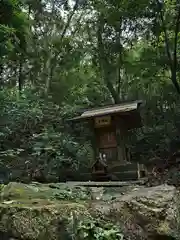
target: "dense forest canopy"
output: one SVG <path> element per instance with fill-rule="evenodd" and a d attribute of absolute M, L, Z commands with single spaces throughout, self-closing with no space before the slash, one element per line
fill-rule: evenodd
<path fill-rule="evenodd" d="M 66 119 L 74 116 L 82 109 L 130 100 L 142 99 L 146 101 L 146 106 L 143 113 L 143 128 L 133 133 L 128 143 L 134 158 L 145 162 L 155 156 L 165 158 L 169 155 L 170 142 L 179 137 L 180 123 L 179 99 L 180 93 L 179 77 L 180 33 L 180 4 L 178 0 L 141 0 L 137 1 L 115 0 L 70 0 L 1 0 L 0 5 L 0 107 L 1 120 L 0 141 L 0 162 L 3 166 L 30 171 L 29 169 L 41 168 L 49 174 L 57 174 L 67 162 L 77 169 L 88 165 L 92 156 L 92 151 L 90 145 L 90 134 L 84 126 L 76 126 L 76 129 L 67 123 Z"/>

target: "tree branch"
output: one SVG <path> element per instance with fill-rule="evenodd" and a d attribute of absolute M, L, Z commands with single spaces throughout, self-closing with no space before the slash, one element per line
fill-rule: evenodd
<path fill-rule="evenodd" d="M 72 19 L 75 13 L 75 12 L 77 9 L 79 5 L 79 0 L 76 0 L 75 4 L 74 5 L 73 9 L 69 17 L 68 18 L 67 22 L 61 35 L 61 41 L 62 41 L 67 31 L 67 29 L 68 29 Z"/>
<path fill-rule="evenodd" d="M 177 70 L 177 48 L 178 36 L 180 24 L 180 7 L 179 7 L 177 12 L 177 16 L 175 28 L 175 32 L 174 45 L 174 50 L 173 59 L 174 65 L 174 69 Z"/>
<path fill-rule="evenodd" d="M 173 83 L 176 88 L 177 91 L 180 95 L 180 88 L 179 84 L 177 80 L 177 48 L 178 36 L 180 24 L 180 6 L 177 11 L 177 15 L 175 29 L 174 35 L 175 33 L 174 42 L 174 47 L 173 60 L 173 64 L 172 81 Z"/>
<path fill-rule="evenodd" d="M 117 67 L 117 89 L 118 95 L 120 95 L 121 87 L 121 82 L 122 84 L 121 79 L 122 81 L 121 76 L 120 70 L 121 71 L 122 55 L 122 47 L 120 41 L 121 32 L 119 30 L 118 35 L 118 40 L 117 38 L 118 44 L 119 45 L 120 43 L 118 56 Z"/>
<path fill-rule="evenodd" d="M 165 36 L 165 43 L 167 55 L 169 60 L 169 64 L 171 73 L 171 78 L 172 82 L 174 85 L 179 95 L 180 93 L 180 88 L 179 84 L 177 80 L 177 44 L 179 28 L 180 22 L 179 24 L 180 16 L 180 8 L 178 8 L 176 23 L 175 28 L 174 34 L 175 32 L 174 43 L 174 50 L 173 57 L 171 54 L 169 42 L 167 31 L 166 27 L 162 10 L 162 4 L 157 0 L 158 7 L 159 7 L 161 22 L 162 22 L 162 26 Z"/>
<path fill-rule="evenodd" d="M 47 96 L 50 86 L 52 80 L 53 74 L 55 67 L 56 66 L 52 64 L 52 59 L 57 59 L 59 52 L 55 52 L 54 58 L 52 55 L 52 51 L 51 49 L 50 56 L 50 57 L 47 63 L 47 65 L 49 65 L 47 69 L 49 69 L 49 70 L 46 83 L 45 91 L 45 95 Z M 79 0 L 75 0 L 77 1 L 75 3 L 72 11 L 68 18 L 67 22 L 61 34 L 60 40 L 60 44 L 62 44 L 63 39 L 66 34 L 67 31 L 70 25 L 72 19 L 79 5 Z M 53 3 L 52 10 L 52 15 L 55 9 L 55 0 Z"/>
<path fill-rule="evenodd" d="M 99 20 L 97 32 L 98 48 L 99 59 L 99 63 L 104 80 L 105 83 L 107 87 L 110 92 L 113 99 L 115 103 L 119 103 L 120 102 L 120 98 L 118 94 L 114 88 L 112 83 L 110 79 L 109 80 L 110 74 L 108 70 L 109 68 L 108 64 L 104 51 L 104 46 L 102 37 L 103 29 L 103 24 L 104 24 L 101 17 L 100 16 Z"/>
<path fill-rule="evenodd" d="M 80 25 L 82 18 L 84 14 L 84 12 L 82 12 L 76 23 L 76 27 L 72 33 L 71 35 L 73 38 L 79 29 L 80 29 L 81 25 Z"/>
<path fill-rule="evenodd" d="M 159 0 L 157 0 L 157 2 L 159 9 L 160 17 L 162 25 L 163 30 L 165 35 L 165 43 L 167 55 L 169 59 L 170 66 L 172 69 L 173 62 L 171 54 L 170 49 L 169 41 L 166 27 L 163 14 L 162 9 L 162 3 L 159 2 Z"/>

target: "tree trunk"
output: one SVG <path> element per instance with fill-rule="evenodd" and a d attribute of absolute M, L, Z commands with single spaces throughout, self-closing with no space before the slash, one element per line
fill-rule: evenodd
<path fill-rule="evenodd" d="M 160 18 L 162 26 L 163 31 L 165 36 L 165 47 L 167 55 L 169 62 L 169 66 L 171 74 L 171 80 L 178 94 L 180 94 L 180 86 L 177 79 L 177 49 L 178 37 L 180 22 L 180 7 L 177 8 L 176 20 L 174 32 L 174 44 L 173 49 L 171 49 L 169 40 L 168 36 L 167 27 L 165 23 L 164 15 L 163 10 L 163 3 L 158 0 L 157 0 L 157 4 L 159 9 Z M 173 53 L 173 54 L 171 53 L 172 51 Z"/>
<path fill-rule="evenodd" d="M 22 56 L 20 56 L 19 65 L 18 81 L 18 86 L 19 94 L 20 96 L 23 88 L 23 60 Z"/>
<path fill-rule="evenodd" d="M 3 76 L 4 68 L 3 64 L 0 64 L 0 86 L 4 85 L 3 84 Z"/>
<path fill-rule="evenodd" d="M 45 89 L 44 92 L 45 96 L 47 96 L 49 91 L 53 75 L 54 69 L 54 65 L 52 65 L 52 60 L 57 58 L 57 54 L 56 52 L 54 57 L 53 54 L 52 50 L 51 50 L 49 55 L 49 59 L 47 61 L 46 67 L 45 71 L 47 71 L 47 76 L 45 85 Z M 61 34 L 60 41 L 59 45 L 60 44 L 62 44 L 64 38 L 71 23 L 73 17 L 75 13 L 78 8 L 79 4 L 79 0 L 76 0 L 72 11 L 68 17 L 67 21 L 63 30 Z M 51 14 L 53 15 L 55 11 L 55 0 L 53 0 L 52 5 L 52 10 Z M 51 36 L 53 36 L 56 32 L 56 25 L 54 25 L 52 31 Z M 47 49 L 48 47 L 49 43 L 48 45 L 47 43 Z"/>
<path fill-rule="evenodd" d="M 114 87 L 112 82 L 111 81 L 109 69 L 108 59 L 107 61 L 104 50 L 104 45 L 102 37 L 103 30 L 104 26 L 104 23 L 100 16 L 98 27 L 97 34 L 98 46 L 99 60 L 99 64 L 101 71 L 102 77 L 113 99 L 115 104 L 119 103 L 120 101 L 120 97 L 118 93 Z"/>

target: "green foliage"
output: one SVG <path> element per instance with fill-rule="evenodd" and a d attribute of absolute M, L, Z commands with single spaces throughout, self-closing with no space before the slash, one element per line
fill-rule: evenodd
<path fill-rule="evenodd" d="M 75 214 L 74 212 L 70 220 L 73 234 L 73 239 L 98 240 L 123 240 L 124 238 L 123 234 L 121 233 L 119 228 L 116 226 L 112 224 L 103 222 L 100 219 L 96 220 L 91 217 L 87 217 L 80 221 L 77 221 Z"/>
<path fill-rule="evenodd" d="M 42 101 L 36 96 L 29 94 L 30 95 L 23 94 L 20 100 L 17 100 L 15 95 L 10 92 L 5 91 L 0 94 L 1 110 L 1 147 L 0 156 L 1 162 L 10 168 L 18 169 L 21 165 L 22 171 L 28 171 L 28 169 L 42 169 L 47 174 L 59 176 L 60 172 L 63 174 L 63 166 L 67 165 L 74 170 L 79 168 L 84 163 L 86 165 L 84 161 L 84 156 L 87 159 L 88 152 L 90 152 L 90 148 L 89 144 L 81 140 L 79 143 L 68 133 L 63 124 L 63 120 L 60 107 L 56 105 Z"/>
<path fill-rule="evenodd" d="M 91 221 L 86 221 L 80 222 L 80 223 L 77 230 L 80 237 L 80 239 L 95 240 L 115 240 L 123 240 L 123 236 L 120 232 L 119 229 L 111 224 L 106 224 L 103 226 L 96 221 L 90 220 Z"/>
<path fill-rule="evenodd" d="M 16 48 L 16 52 L 25 49 L 26 42 L 27 24 L 27 17 L 25 13 L 24 12 L 23 14 L 21 1 L 17 0 L 16 1 L 10 0 L 2 0 L 0 4 L 0 47 L 1 57 L 5 56 L 11 52 Z"/>
<path fill-rule="evenodd" d="M 13 45 L 11 39 L 11 37 L 14 33 L 14 29 L 1 24 L 0 27 L 0 48 L 1 54 L 2 56 L 6 55 L 10 50 L 10 52 L 12 51 L 14 46 Z"/>
<path fill-rule="evenodd" d="M 76 201 L 81 200 L 89 200 L 91 198 L 90 193 L 91 193 L 89 189 L 77 187 L 71 188 L 65 187 L 64 190 L 62 186 L 52 185 L 51 183 L 50 187 L 55 189 L 51 198 L 51 199 L 64 200 L 72 200 Z"/>

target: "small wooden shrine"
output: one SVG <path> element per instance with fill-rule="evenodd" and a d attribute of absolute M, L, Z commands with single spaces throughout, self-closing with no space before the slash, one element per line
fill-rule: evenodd
<path fill-rule="evenodd" d="M 117 104 L 110 106 L 93 109 L 85 111 L 78 117 L 71 119 L 74 121 L 88 121 L 90 127 L 94 134 L 94 137 L 92 141 L 92 145 L 95 153 L 94 163 L 91 170 L 92 172 L 92 179 L 96 179 L 104 176 L 107 180 L 127 180 L 128 176 L 127 172 L 131 173 L 129 179 L 136 179 L 141 177 L 144 173 L 143 166 L 137 163 L 131 163 L 131 156 L 129 150 L 127 149 L 126 142 L 129 130 L 136 128 L 142 127 L 140 112 L 140 108 L 144 105 L 142 101 L 134 101 L 126 103 Z"/>

